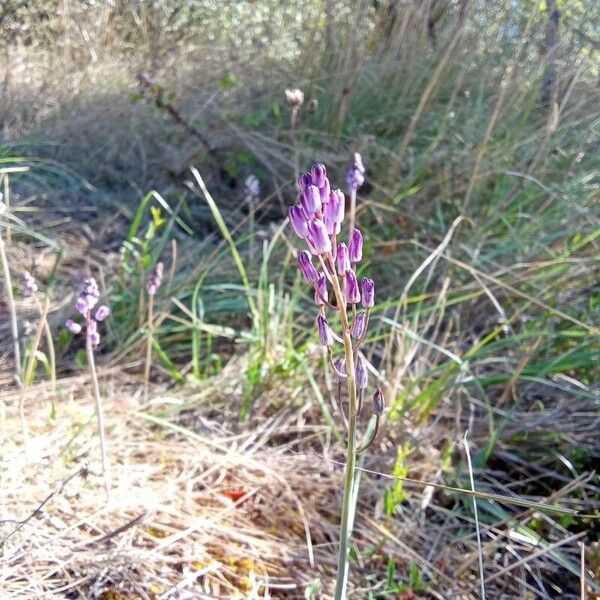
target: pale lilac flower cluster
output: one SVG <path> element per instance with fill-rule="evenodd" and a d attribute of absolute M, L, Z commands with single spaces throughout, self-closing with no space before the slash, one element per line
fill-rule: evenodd
<path fill-rule="evenodd" d="M 258 179 L 254 174 L 249 174 L 246 178 L 244 182 L 245 192 L 244 198 L 246 203 L 251 203 L 255 201 L 259 198 L 260 194 L 260 183 Z"/>
<path fill-rule="evenodd" d="M 103 321 L 109 316 L 110 312 L 109 308 L 105 305 L 100 305 L 92 316 L 92 312 L 99 300 L 100 294 L 95 279 L 90 277 L 84 280 L 75 303 L 76 310 L 84 317 L 86 330 L 86 335 L 93 346 L 97 346 L 100 341 L 100 335 L 98 331 L 97 323 Z M 74 334 L 79 334 L 82 330 L 82 325 L 69 318 L 65 323 L 68 330 Z"/>
<path fill-rule="evenodd" d="M 348 242 L 336 242 L 344 218 L 345 196 L 339 189 L 331 190 L 324 164 L 316 163 L 310 171 L 301 175 L 299 179 L 300 196 L 298 204 L 289 208 L 289 219 L 295 234 L 306 242 L 308 249 L 298 252 L 298 262 L 305 281 L 313 286 L 315 303 L 319 306 L 320 313 L 317 320 L 320 341 L 328 350 L 333 370 L 342 379 L 347 376 L 345 358 L 332 359 L 332 349 L 336 341 L 340 343 L 343 339 L 332 331 L 326 316 L 326 308 L 335 309 L 340 315 L 342 326 L 346 323 L 351 336 L 354 357 L 356 386 L 361 394 L 368 384 L 368 373 L 366 363 L 358 351 L 366 335 L 370 310 L 374 307 L 375 289 L 373 280 L 365 277 L 359 281 L 356 275 L 356 266 L 363 258 L 363 236 L 357 227 L 351 232 Z M 313 265 L 312 255 L 316 256 L 318 263 Z M 338 305 L 331 304 L 334 297 Z"/>
<path fill-rule="evenodd" d="M 163 272 L 164 268 L 162 262 L 158 262 L 154 270 L 150 275 L 147 282 L 147 291 L 150 296 L 154 296 L 162 284 L 163 280 Z"/>
<path fill-rule="evenodd" d="M 346 174 L 346 180 L 348 188 L 351 192 L 359 189 L 363 185 L 365 178 L 365 170 L 360 153 L 355 153 L 353 163 L 348 168 Z"/>
<path fill-rule="evenodd" d="M 30 297 L 34 295 L 38 292 L 38 286 L 35 280 L 28 270 L 23 273 L 23 293 L 26 297 Z"/>

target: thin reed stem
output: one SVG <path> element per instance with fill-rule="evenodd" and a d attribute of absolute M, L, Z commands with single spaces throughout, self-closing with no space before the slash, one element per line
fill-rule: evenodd
<path fill-rule="evenodd" d="M 10 316 L 11 330 L 11 334 L 13 342 L 14 369 L 17 385 L 21 384 L 20 374 L 21 362 L 18 332 L 18 325 L 11 279 L 2 233 L 0 228 L 0 260 L 2 264 L 7 297 L 7 303 Z"/>
<path fill-rule="evenodd" d="M 88 333 L 86 336 L 86 348 L 87 358 L 91 376 L 95 402 L 95 407 L 99 432 L 101 455 L 102 471 L 104 482 L 104 486 L 107 502 L 109 498 L 109 481 L 105 434 L 103 413 L 98 380 L 95 365 L 94 353 L 92 341 Z"/>
<path fill-rule="evenodd" d="M 56 391 L 56 359 L 55 350 L 53 342 L 51 330 L 47 318 L 48 308 L 43 307 L 36 295 L 35 299 L 36 305 L 43 324 L 44 332 L 46 340 L 50 369 L 50 374 L 53 391 Z M 47 297 L 45 303 L 47 306 L 49 301 Z"/>
<path fill-rule="evenodd" d="M 357 190 L 353 188 L 350 193 L 350 199 L 349 232 L 350 236 L 354 230 L 355 226 L 356 218 L 356 212 Z"/>
<path fill-rule="evenodd" d="M 149 294 L 148 301 L 148 330 L 146 350 L 145 368 L 144 375 L 144 400 L 147 401 L 148 395 L 149 380 L 152 356 L 153 332 L 153 295 Z"/>

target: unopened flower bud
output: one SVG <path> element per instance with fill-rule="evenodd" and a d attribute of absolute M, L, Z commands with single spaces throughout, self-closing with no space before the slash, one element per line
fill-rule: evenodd
<path fill-rule="evenodd" d="M 85 294 L 83 295 L 80 294 L 76 300 L 75 305 L 76 310 L 81 314 L 85 314 L 88 310 L 88 305 L 87 298 Z"/>
<path fill-rule="evenodd" d="M 315 303 L 318 305 L 324 305 L 328 300 L 328 295 L 327 280 L 324 274 L 321 273 L 318 278 L 315 288 Z"/>
<path fill-rule="evenodd" d="M 363 242 L 363 238 L 361 233 L 359 229 L 355 228 L 351 234 L 348 246 L 349 254 L 350 259 L 351 263 L 357 263 L 362 260 Z"/>
<path fill-rule="evenodd" d="M 348 249 L 344 242 L 338 244 L 337 248 L 336 259 L 337 268 L 338 274 L 343 275 L 349 270 L 351 269 L 351 262 L 350 264 Z"/>
<path fill-rule="evenodd" d="M 319 188 L 323 187 L 325 183 L 326 175 L 326 170 L 325 166 L 321 163 L 316 163 L 311 167 L 312 183 Z"/>
<path fill-rule="evenodd" d="M 357 362 L 356 373 L 356 385 L 359 390 L 365 389 L 368 385 L 368 374 L 367 367 L 363 358 L 360 355 Z"/>
<path fill-rule="evenodd" d="M 374 285 L 374 281 L 369 278 L 361 278 L 362 306 L 365 308 L 372 308 L 374 305 L 374 296 L 375 292 Z"/>
<path fill-rule="evenodd" d="M 360 293 L 358 284 L 355 273 L 351 268 L 345 274 L 345 295 L 347 303 L 355 304 L 360 302 Z"/>
<path fill-rule="evenodd" d="M 359 311 L 356 315 L 351 327 L 351 333 L 355 339 L 361 339 L 365 333 L 367 321 L 366 315 L 366 311 Z"/>
<path fill-rule="evenodd" d="M 95 314 L 95 317 L 96 321 L 102 321 L 106 319 L 109 315 L 110 313 L 110 309 L 105 305 L 101 305 L 97 310 Z"/>
<path fill-rule="evenodd" d="M 316 186 L 311 184 L 305 188 L 300 201 L 306 215 L 310 218 L 317 212 L 321 210 L 321 200 L 319 188 Z"/>
<path fill-rule="evenodd" d="M 377 388 L 373 396 L 373 410 L 374 414 L 380 417 L 385 414 L 385 403 L 384 396 L 380 388 Z"/>
<path fill-rule="evenodd" d="M 72 333 L 74 334 L 78 334 L 81 332 L 82 328 L 80 324 L 75 322 L 71 319 L 68 319 L 65 323 L 66 328 Z"/>
<path fill-rule="evenodd" d="M 319 315 L 317 318 L 318 327 L 320 340 L 322 345 L 329 347 L 333 345 L 333 334 L 327 320 L 323 315 Z"/>
<path fill-rule="evenodd" d="M 334 365 L 338 373 L 343 376 L 347 376 L 346 361 L 344 357 L 339 357 L 341 358 L 336 359 Z"/>
<path fill-rule="evenodd" d="M 308 238 L 311 244 L 311 248 L 316 255 L 325 254 L 332 251 L 331 241 L 324 223 L 319 219 L 315 219 L 309 223 L 308 228 L 309 234 Z"/>
<path fill-rule="evenodd" d="M 303 193 L 307 186 L 312 185 L 312 174 L 309 172 L 305 172 L 301 174 L 300 175 L 298 179 L 298 186 L 301 194 L 302 193 Z"/>
<path fill-rule="evenodd" d="M 296 235 L 302 239 L 306 238 L 308 235 L 308 221 L 304 213 L 304 212 L 300 206 L 292 206 L 288 208 L 289 219 L 290 223 Z"/>
<path fill-rule="evenodd" d="M 313 265 L 310 255 L 307 251 L 300 251 L 298 254 L 298 262 L 302 273 L 306 282 L 311 284 L 317 282 L 319 278 L 319 274 Z"/>
<path fill-rule="evenodd" d="M 319 188 L 320 196 L 321 201 L 322 205 L 326 205 L 329 201 L 331 190 L 329 180 L 326 176 L 324 179 L 324 184 Z"/>

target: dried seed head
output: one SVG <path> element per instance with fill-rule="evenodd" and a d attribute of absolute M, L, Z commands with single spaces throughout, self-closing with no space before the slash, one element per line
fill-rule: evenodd
<path fill-rule="evenodd" d="M 373 410 L 374 414 L 380 417 L 385 414 L 385 401 L 383 393 L 378 387 L 373 396 Z"/>

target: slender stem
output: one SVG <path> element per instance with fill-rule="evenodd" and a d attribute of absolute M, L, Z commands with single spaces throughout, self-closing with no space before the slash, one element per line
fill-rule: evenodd
<path fill-rule="evenodd" d="M 101 451 L 102 470 L 104 482 L 104 486 L 107 502 L 109 498 L 109 483 L 107 457 L 103 414 L 99 386 L 95 365 L 93 345 L 88 333 L 86 331 L 86 348 L 87 358 L 91 376 L 95 402 L 95 406 L 99 432 Z M 88 323 L 90 317 L 88 315 Z"/>
<path fill-rule="evenodd" d="M 367 450 L 372 444 L 375 440 L 378 432 L 380 418 L 377 414 L 375 417 L 375 423 L 369 434 L 369 438 L 356 450 L 357 454 L 361 454 Z"/>
<path fill-rule="evenodd" d="M 153 295 L 149 295 L 148 302 L 148 330 L 146 350 L 146 354 L 144 378 L 144 399 L 147 400 L 148 394 L 148 389 L 150 372 L 152 355 L 153 327 Z"/>
<path fill-rule="evenodd" d="M 352 340 L 349 329 L 348 318 L 346 310 L 346 304 L 335 269 L 331 254 L 329 258 L 332 275 L 332 284 L 338 305 L 338 309 L 342 326 L 343 340 L 346 361 L 348 397 L 349 397 L 348 424 L 347 453 L 342 504 L 340 531 L 340 541 L 338 559 L 338 564 L 335 593 L 335 600 L 345 600 L 349 570 L 349 555 L 350 549 L 352 504 L 355 497 L 353 493 L 354 485 L 354 472 L 356 457 L 357 393 L 355 378 L 354 355 Z"/>
<path fill-rule="evenodd" d="M 2 234 L 0 229 L 0 259 L 2 263 L 7 297 L 7 302 L 10 315 L 11 327 L 11 333 L 13 340 L 14 367 L 16 380 L 19 385 L 21 384 L 20 373 L 21 364 L 17 318 L 12 287 L 10 272 L 6 255 Z"/>
<path fill-rule="evenodd" d="M 36 295 L 35 299 L 40 317 L 43 321 L 50 366 L 50 374 L 53 391 L 56 391 L 56 362 L 55 351 L 52 336 L 47 317 L 48 311 L 43 308 L 39 300 Z M 49 301 L 47 297 L 45 301 Z"/>

